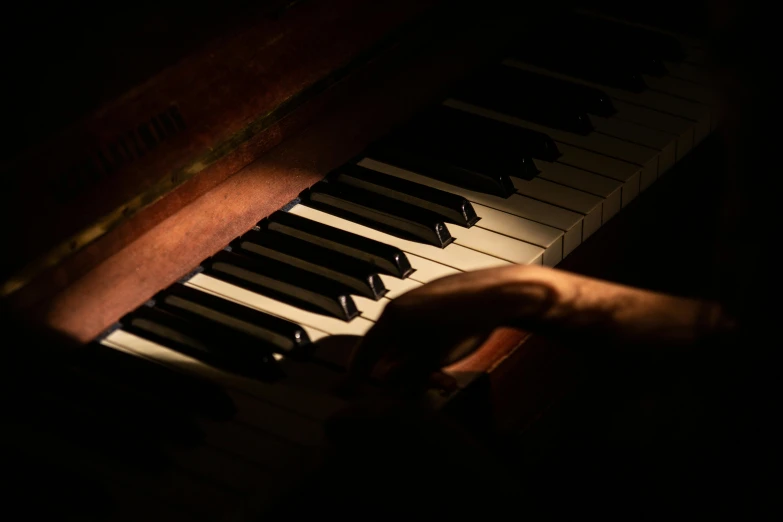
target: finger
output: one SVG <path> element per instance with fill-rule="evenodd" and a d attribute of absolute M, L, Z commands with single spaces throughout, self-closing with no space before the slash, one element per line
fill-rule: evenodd
<path fill-rule="evenodd" d="M 334 394 L 349 400 L 360 397 L 367 391 L 368 382 L 381 383 L 385 381 L 387 373 L 395 371 L 398 365 L 397 358 L 399 343 L 390 342 L 390 336 L 385 334 L 383 330 L 379 332 L 376 325 L 363 338 L 358 341 L 353 350 L 346 373 L 332 390 Z"/>
<path fill-rule="evenodd" d="M 447 394 L 451 394 L 457 390 L 458 386 L 457 380 L 452 376 L 442 371 L 438 371 L 432 373 L 429 377 L 429 387 L 435 389 L 439 390 Z"/>
<path fill-rule="evenodd" d="M 437 365 L 426 364 L 414 357 L 401 360 L 382 360 L 378 366 L 378 370 L 375 374 L 385 390 L 395 396 L 408 398 L 419 395 L 426 390 L 434 388 L 448 390 L 456 387 L 456 382 L 449 376 L 440 372 Z"/>
<path fill-rule="evenodd" d="M 474 352 L 484 344 L 492 332 L 490 329 L 490 331 L 484 332 L 466 337 L 456 342 L 452 348 L 446 352 L 440 362 L 441 366 L 446 367 L 466 357 Z"/>
<path fill-rule="evenodd" d="M 392 340 L 392 336 L 382 325 L 376 324 L 367 333 L 357 344 L 352 352 L 348 367 L 348 374 L 350 378 L 359 381 L 365 380 L 372 374 L 374 369 L 381 359 L 390 355 L 395 348 L 395 344 Z"/>
<path fill-rule="evenodd" d="M 366 376 L 366 372 L 364 371 L 360 360 L 360 364 L 356 364 L 357 353 L 362 351 L 362 346 L 364 339 L 360 338 L 353 347 L 346 369 L 346 374 L 342 376 L 332 388 L 332 393 L 345 399 L 350 400 L 358 395 L 358 391 Z"/>

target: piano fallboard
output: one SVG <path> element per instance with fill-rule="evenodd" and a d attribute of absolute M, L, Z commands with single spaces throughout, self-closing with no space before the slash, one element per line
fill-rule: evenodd
<path fill-rule="evenodd" d="M 128 190 L 115 191 L 103 186 L 89 204 L 69 202 L 67 207 L 35 205 L 46 212 L 39 213 L 22 201 L 31 201 L 30 187 L 18 197 L 22 211 L 34 214 L 30 220 L 14 217 L 21 226 L 11 232 L 20 236 L 20 258 L 45 245 L 51 252 L 29 263 L 3 286 L 13 305 L 30 310 L 47 324 L 81 340 L 91 339 L 123 315 L 197 266 L 200 262 L 350 158 L 439 97 L 444 89 L 495 54 L 513 37 L 514 30 L 524 26 L 525 17 L 519 12 L 485 11 L 479 20 L 467 9 L 442 12 L 439 17 L 421 23 L 375 58 L 274 124 L 251 138 L 261 143 L 249 153 L 245 143 L 226 157 L 168 193 L 149 198 L 136 210 L 114 214 L 111 224 L 101 220 L 89 205 L 105 205 L 109 199 L 133 193 L 130 178 L 117 175 L 112 183 L 128 183 Z M 190 138 L 166 145 L 171 154 L 185 154 L 185 148 L 218 146 L 194 131 Z M 67 227 L 73 233 L 79 220 L 90 222 L 90 230 L 78 242 L 57 243 L 57 227 Z M 134 169 L 148 181 L 159 172 L 171 174 L 164 163 L 152 170 L 152 164 L 132 163 L 125 168 Z M 233 125 L 249 124 L 250 115 L 233 119 Z M 136 271 L 139 266 L 152 267 L 151 271 Z M 44 229 L 51 231 L 44 235 L 33 232 Z M 21 246 L 33 242 L 33 251 Z M 154 157 L 163 157 L 163 146 Z M 153 161 L 152 154 L 142 160 Z M 229 208 L 223 201 L 233 201 Z"/>

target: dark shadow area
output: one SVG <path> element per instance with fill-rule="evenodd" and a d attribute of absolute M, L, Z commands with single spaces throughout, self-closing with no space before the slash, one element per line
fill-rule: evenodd
<path fill-rule="evenodd" d="M 531 423 L 526 421 L 502 433 L 493 432 L 485 403 L 480 400 L 457 413 L 435 415 L 415 407 L 391 403 L 354 418 L 326 426 L 334 446 L 325 466 L 263 519 L 301 520 L 307 517 L 349 520 L 382 518 L 496 519 L 637 521 L 670 520 L 760 520 L 773 513 L 761 501 L 773 483 L 767 476 L 774 462 L 778 371 L 769 352 L 776 348 L 779 272 L 773 265 L 779 194 L 774 190 L 776 146 L 760 125 L 777 119 L 777 110 L 754 99 L 776 100 L 751 87 L 740 152 L 731 157 L 719 136 L 711 137 L 562 263 L 561 268 L 630 285 L 686 296 L 726 299 L 725 280 L 716 262 L 719 240 L 745 241 L 738 250 L 743 263 L 727 267 L 745 283 L 741 296 L 730 295 L 745 322 L 745 337 L 714 340 L 685 354 L 665 360 L 599 356 L 588 341 L 566 345 L 581 366 L 584 379 L 573 391 Z M 66 121 L 90 103 L 109 95 L 122 79 L 90 67 L 91 56 L 77 54 L 83 44 L 100 55 L 105 48 L 93 44 L 107 34 L 122 42 L 123 31 L 104 24 L 92 35 L 51 17 L 50 26 L 36 26 L 33 4 L 22 18 L 37 28 L 25 38 L 9 43 L 13 66 L 28 82 L 18 89 L 26 101 L 10 96 L 25 123 L 16 123 L 14 112 L 8 125 L 20 132 L 5 146 L 10 152 L 44 135 L 53 120 Z M 47 489 L 47 483 L 70 482 L 60 496 L 78 508 L 78 494 L 95 487 L 88 479 L 46 469 L 47 456 L 19 454 L 10 470 L 18 490 Z M 3 346 L 11 355 L 3 369 L 4 398 L 14 401 L 43 374 L 36 358 L 56 360 L 48 349 L 18 352 L 23 343 Z M 717 226 L 722 212 L 725 169 L 742 164 L 746 215 L 739 236 L 722 236 Z M 209 10 L 194 12 L 192 20 L 180 19 L 178 9 L 165 10 L 147 32 L 173 39 L 181 28 L 189 45 L 207 34 L 194 34 L 191 28 L 213 14 Z M 79 66 L 55 56 L 55 68 L 37 67 L 36 56 L 24 54 L 39 31 L 54 43 L 81 34 L 54 54 L 75 52 Z M 349 345 L 321 345 L 321 357 L 338 368 L 348 355 Z M 75 77 L 89 82 L 83 71 L 102 77 L 90 92 L 58 84 L 58 77 Z M 18 334 L 34 348 L 62 342 L 24 329 Z M 646 19 L 653 24 L 677 5 L 669 1 L 650 10 L 661 16 Z M 300 168 L 291 154 L 276 157 L 281 167 Z M 177 57 L 174 45 L 170 56 L 143 65 L 154 69 Z M 64 12 L 87 26 L 87 11 Z M 2 331 L 11 339 L 13 317 L 6 316 Z M 125 417 L 117 421 L 120 428 L 143 425 Z M 689 16 L 667 18 L 685 26 Z M 149 35 L 154 49 L 168 46 Z M 104 496 L 96 492 L 93 502 L 101 508 Z M 117 57 L 119 70 L 133 61 Z M 35 416 L 17 403 L 16 413 Z M 48 474 L 47 481 L 37 482 L 37 474 Z M 56 504 L 61 498 L 53 496 L 42 499 Z M 352 132 L 363 135 L 365 129 L 357 125 Z M 128 14 L 128 28 L 138 22 Z M 312 131 L 309 144 L 320 138 Z"/>

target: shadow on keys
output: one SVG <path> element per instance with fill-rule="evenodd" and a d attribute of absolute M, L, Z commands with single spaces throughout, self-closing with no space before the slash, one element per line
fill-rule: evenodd
<path fill-rule="evenodd" d="M 54 333 L 25 323 L 4 310 L 2 317 L 2 330 L 7 334 L 2 369 L 2 462 L 6 480 L 2 498 L 10 513 L 23 513 L 28 519 L 98 520 L 109 512 L 111 502 L 99 481 L 75 467 L 69 450 L 60 451 L 52 441 L 58 433 L 65 436 L 60 441 L 73 441 L 90 434 L 98 435 L 102 432 L 100 420 L 94 416 L 80 416 L 81 411 L 58 406 L 57 400 L 79 390 L 76 381 L 71 381 L 72 387 L 61 372 L 78 353 L 79 345 Z"/>
<path fill-rule="evenodd" d="M 28 323 L 6 310 L 2 317 L 2 327 L 8 338 L 2 372 L 3 398 L 2 461 L 7 480 L 3 495 L 5 508 L 30 520 L 109 521 L 130 519 L 168 520 L 161 503 L 146 501 L 138 483 L 164 476 L 171 464 L 167 449 L 173 445 L 189 447 L 200 443 L 203 435 L 190 417 L 193 409 L 218 419 L 233 415 L 231 402 L 217 389 L 202 389 L 209 383 L 183 380 L 184 374 L 164 371 L 163 379 L 157 379 L 144 360 L 93 344 L 81 345 L 50 331 Z M 292 495 L 264 518 L 289 517 L 301 510 L 314 514 L 341 513 L 350 520 L 378 510 L 387 514 L 448 513 L 441 502 L 463 488 L 471 492 L 454 513 L 490 513 L 485 499 L 499 495 L 493 506 L 520 495 L 500 494 L 513 482 L 502 479 L 497 457 L 450 419 L 416 403 L 379 398 L 378 389 L 369 384 L 361 400 L 326 424 L 333 446 L 327 464 L 311 478 L 303 489 L 292 491 Z M 336 365 L 344 366 L 357 338 L 333 336 L 318 349 Z M 199 403 L 195 405 L 187 402 L 195 396 Z"/>
<path fill-rule="evenodd" d="M 134 356 L 93 343 L 82 345 L 54 332 L 29 323 L 7 310 L 2 311 L 2 330 L 7 336 L 2 367 L 2 463 L 6 479 L 2 498 L 10 513 L 23 513 L 26 520 L 60 520 L 87 521 L 123 520 L 123 513 L 147 514 L 143 519 L 154 520 L 165 519 L 167 515 L 137 492 L 137 484 L 160 477 L 170 464 L 167 448 L 193 448 L 204 438 L 194 413 L 208 419 L 226 420 L 235 413 L 232 401 L 216 386 Z"/>
<path fill-rule="evenodd" d="M 333 447 L 330 457 L 317 473 L 263 518 L 268 520 L 331 516 L 347 520 L 411 516 L 457 519 L 476 516 L 501 519 L 515 512 L 539 520 L 568 520 L 585 513 L 601 513 L 604 520 L 671 520 L 667 513 L 715 519 L 727 503 L 744 511 L 742 483 L 768 485 L 762 477 L 744 480 L 766 446 L 747 438 L 733 440 L 709 429 L 730 427 L 749 414 L 732 408 L 749 408 L 748 398 L 761 399 L 750 389 L 735 389 L 738 384 L 724 383 L 718 413 L 722 422 L 703 424 L 685 438 L 650 444 L 629 432 L 613 437 L 590 436 L 590 426 L 580 426 L 594 409 L 584 407 L 586 403 L 637 395 L 642 376 L 647 384 L 667 380 L 666 365 L 647 360 L 635 366 L 622 357 L 617 360 L 591 352 L 596 380 L 606 379 L 611 389 L 583 398 L 573 422 L 562 426 L 551 440 L 538 441 L 517 437 L 478 440 L 461 425 L 413 400 L 389 399 L 377 393 L 367 401 L 359 400 L 327 422 L 326 430 Z M 32 520 L 115 520 L 129 509 L 154 515 L 133 520 L 168 520 L 158 505 L 144 506 L 133 492 L 137 482 L 154 476 L 167 465 L 165 443 L 194 444 L 200 440 L 199 428 L 190 423 L 187 408 L 194 406 L 162 384 L 150 398 L 122 379 L 122 373 L 105 373 L 106 366 L 89 366 L 91 345 L 78 346 L 55 335 L 26 325 L 4 312 L 3 330 L 14 342 L 7 344 L 3 370 L 3 464 L 11 483 L 5 491 L 14 512 L 24 511 Z M 725 351 L 713 338 L 692 356 L 667 359 L 670 367 L 709 368 L 731 365 L 733 344 Z M 186 384 L 189 398 L 198 394 L 214 416 L 231 415 L 231 405 L 221 401 L 221 394 Z M 342 361 L 350 342 L 330 349 Z M 702 382 L 719 389 L 714 381 L 729 373 L 710 375 Z M 675 405 L 687 396 L 673 395 L 668 404 Z M 584 344 L 571 341 L 570 347 L 584 349 Z M 144 379 L 145 388 L 156 381 Z M 711 359 L 701 356 L 709 349 Z"/>

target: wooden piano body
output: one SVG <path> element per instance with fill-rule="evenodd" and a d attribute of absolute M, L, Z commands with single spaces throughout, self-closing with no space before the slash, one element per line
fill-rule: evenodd
<path fill-rule="evenodd" d="M 367 2 L 358 0 L 266 2 L 211 33 L 198 35 L 199 44 L 178 55 L 176 45 L 162 53 L 152 73 L 125 83 L 119 71 L 115 93 L 93 104 L 76 118 L 64 113 L 62 121 L 2 166 L 10 185 L 4 210 L 5 243 L 16 245 L 4 262 L 2 294 L 5 305 L 83 344 L 94 339 L 158 292 L 192 272 L 199 264 L 387 133 L 411 119 L 419 110 L 444 98 L 453 84 L 497 57 L 525 29 L 557 16 L 557 11 L 491 3 L 426 1 Z M 499 329 L 483 347 L 449 368 L 464 387 L 487 375 L 495 424 L 534 418 L 569 385 L 572 367 L 554 364 L 563 353 L 524 332 Z M 592 257 L 588 243 L 562 262 L 564 267 L 575 270 Z M 597 233 L 594 249 L 602 249 L 612 238 Z M 454 400 L 454 404 L 476 405 L 471 400 Z"/>

